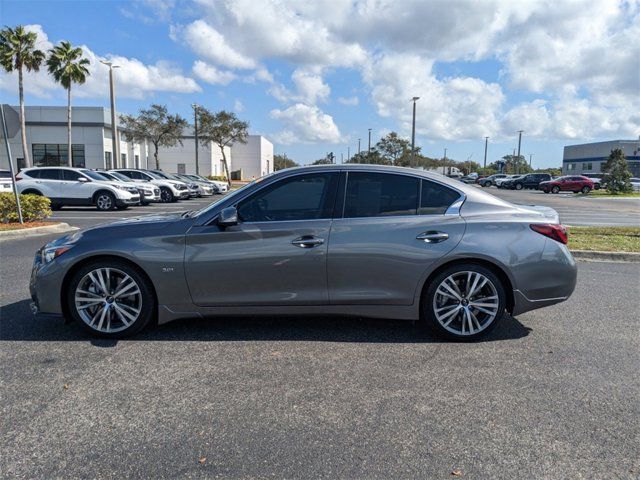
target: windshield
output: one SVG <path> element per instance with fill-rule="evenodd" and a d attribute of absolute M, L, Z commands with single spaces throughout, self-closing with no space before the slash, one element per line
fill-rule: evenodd
<path fill-rule="evenodd" d="M 149 174 L 154 175 L 159 178 L 167 179 L 171 179 L 170 178 L 166 173 L 157 171 L 153 171 L 155 172 L 148 172 Z"/>
<path fill-rule="evenodd" d="M 116 179 L 120 181 L 127 182 L 133 182 L 133 180 L 126 176 L 118 172 L 109 172 L 110 175 Z"/>
<path fill-rule="evenodd" d="M 154 179 L 164 179 L 167 177 L 164 177 L 155 173 L 156 172 L 146 171 L 142 172 L 142 173 L 147 175 Z"/>
<path fill-rule="evenodd" d="M 106 176 L 94 171 L 88 170 L 81 170 L 80 172 L 90 178 L 94 180 L 101 181 L 110 181 L 111 179 Z"/>

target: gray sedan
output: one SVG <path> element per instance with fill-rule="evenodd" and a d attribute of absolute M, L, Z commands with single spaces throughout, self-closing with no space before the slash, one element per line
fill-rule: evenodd
<path fill-rule="evenodd" d="M 455 339 L 477 339 L 497 326 L 505 310 L 514 315 L 564 301 L 572 294 L 576 281 L 576 265 L 567 248 L 567 234 L 554 209 L 513 205 L 475 188 L 439 175 L 405 168 L 356 165 L 331 165 L 288 169 L 263 177 L 198 211 L 139 217 L 79 231 L 43 246 L 36 254 L 30 285 L 33 311 L 67 316 L 93 334 L 109 337 L 131 335 L 150 325 L 190 317 L 303 314 L 346 315 L 421 320 L 442 336 Z"/>

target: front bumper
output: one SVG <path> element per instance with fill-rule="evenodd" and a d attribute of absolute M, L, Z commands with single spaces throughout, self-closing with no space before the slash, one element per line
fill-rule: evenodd
<path fill-rule="evenodd" d="M 119 199 L 121 198 L 116 199 L 116 205 L 119 206 L 132 205 L 136 205 L 140 203 L 141 199 L 140 195 L 136 195 L 132 195 L 130 198 L 126 199 Z"/>
<path fill-rule="evenodd" d="M 32 268 L 29 286 L 30 295 L 32 300 L 30 307 L 33 314 L 46 314 L 59 315 L 63 314 L 60 295 L 60 288 L 64 275 L 64 271 L 55 261 L 45 264 L 41 261 L 41 249 L 36 252 Z"/>

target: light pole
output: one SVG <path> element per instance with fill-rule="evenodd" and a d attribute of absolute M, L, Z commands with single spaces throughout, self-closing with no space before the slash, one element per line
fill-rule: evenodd
<path fill-rule="evenodd" d="M 443 175 L 446 175 L 446 169 L 447 153 L 447 149 L 445 146 L 444 150 L 443 167 Z"/>
<path fill-rule="evenodd" d="M 112 136 L 112 150 L 113 160 L 112 162 L 113 168 L 118 168 L 120 160 L 120 149 L 116 119 L 115 96 L 114 82 L 113 69 L 121 67 L 115 65 L 111 62 L 100 60 L 100 62 L 109 67 L 110 100 Z"/>
<path fill-rule="evenodd" d="M 519 130 L 518 133 L 519 134 L 517 152 L 518 164 L 518 170 L 517 172 L 519 175 L 520 171 L 520 163 L 519 165 L 521 150 L 521 142 L 523 130 Z"/>
<path fill-rule="evenodd" d="M 369 128 L 368 131 L 368 153 L 372 152 L 371 151 L 371 128 Z"/>
<path fill-rule="evenodd" d="M 488 139 L 491 137 L 486 136 L 485 139 L 484 158 L 484 168 L 486 169 L 487 156 L 488 146 Z"/>
<path fill-rule="evenodd" d="M 199 156 L 198 133 L 198 105 L 194 103 L 192 107 L 194 111 L 194 125 L 195 147 L 195 171 L 196 175 L 199 175 Z"/>
<path fill-rule="evenodd" d="M 360 154 L 361 148 L 361 140 L 362 139 L 358 138 L 358 154 Z"/>
<path fill-rule="evenodd" d="M 412 98 L 413 106 L 412 129 L 412 141 L 411 148 L 412 146 L 411 159 L 412 166 L 415 166 L 415 134 L 416 112 L 416 103 L 419 98 L 421 98 L 416 96 Z"/>
<path fill-rule="evenodd" d="M 350 161 L 350 148 L 348 145 L 347 152 L 347 163 L 351 162 Z"/>
<path fill-rule="evenodd" d="M 529 165 L 531 169 L 532 163 L 532 158 L 533 154 L 529 154 Z"/>

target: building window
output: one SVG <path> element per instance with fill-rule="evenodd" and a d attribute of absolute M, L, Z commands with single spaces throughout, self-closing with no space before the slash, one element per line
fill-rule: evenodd
<path fill-rule="evenodd" d="M 178 163 L 177 166 L 177 173 L 180 174 L 185 174 L 186 172 L 186 164 L 182 163 Z"/>
<path fill-rule="evenodd" d="M 19 171 L 25 168 L 26 168 L 26 166 L 25 161 L 23 157 L 20 157 L 16 159 L 17 163 L 17 170 Z"/>
<path fill-rule="evenodd" d="M 134 155 L 135 168 L 140 168 L 139 155 Z"/>
<path fill-rule="evenodd" d="M 585 163 L 587 164 L 583 164 L 583 170 L 587 170 L 590 171 L 594 168 L 593 167 L 592 163 Z"/>
<path fill-rule="evenodd" d="M 122 168 L 126 168 L 128 166 L 127 163 L 127 154 L 125 153 L 121 153 L 121 164 Z"/>
<path fill-rule="evenodd" d="M 64 166 L 68 165 L 68 144 L 32 144 L 33 165 L 37 167 L 48 166 Z M 72 165 L 75 167 L 85 167 L 85 149 L 83 144 L 72 144 Z"/>
<path fill-rule="evenodd" d="M 567 166 L 567 171 L 571 171 L 575 170 L 575 164 L 571 163 L 568 163 Z"/>
<path fill-rule="evenodd" d="M 111 156 L 111 152 L 106 151 L 104 152 L 105 158 L 105 169 L 110 170 L 112 167 Z"/>

